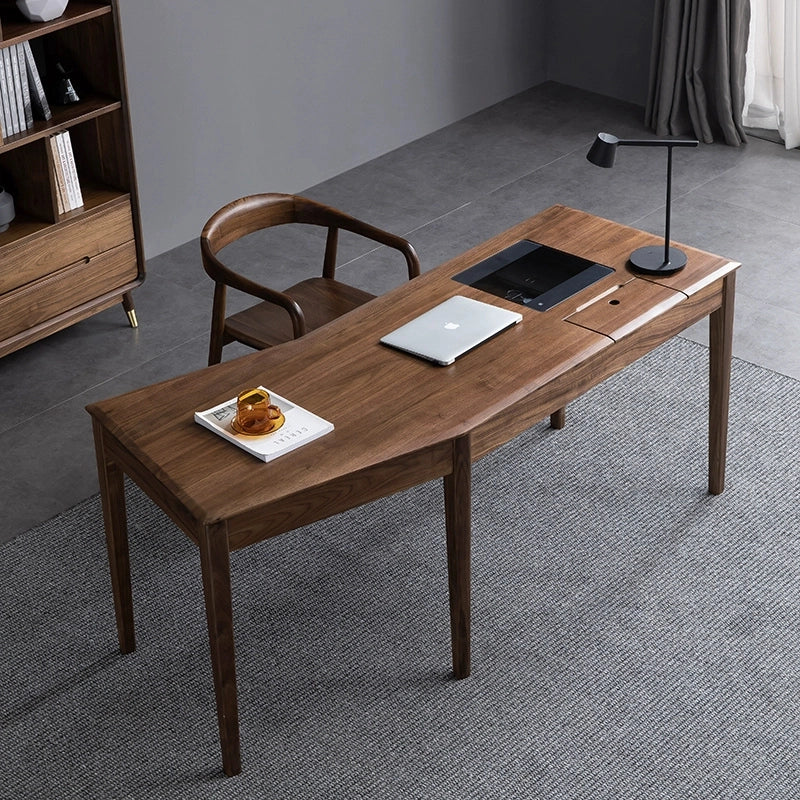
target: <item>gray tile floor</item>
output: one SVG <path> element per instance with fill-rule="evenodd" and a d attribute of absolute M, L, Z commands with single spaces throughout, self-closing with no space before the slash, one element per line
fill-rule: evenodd
<path fill-rule="evenodd" d="M 621 150 L 613 170 L 594 168 L 584 157 L 597 131 L 606 130 L 623 137 L 648 136 L 639 107 L 547 82 L 305 191 L 307 195 L 411 239 L 426 270 L 554 203 L 561 203 L 657 233 L 663 232 L 665 160 L 661 152 L 642 148 Z M 98 491 L 90 423 L 85 404 L 205 366 L 212 288 L 200 265 L 197 240 L 149 260 L 147 281 L 134 293 L 140 327 L 132 331 L 120 306 L 0 360 L 0 541 L 5 541 Z M 735 355 L 800 380 L 800 153 L 754 137 L 744 148 L 705 144 L 696 150 L 675 150 L 672 237 L 742 262 L 738 283 Z M 346 279 L 378 293 L 401 281 L 402 269 L 384 250 L 365 250 L 358 240 L 343 238 L 342 249 Z M 255 238 L 232 252 L 250 270 L 262 245 L 294 256 L 271 268 L 274 283 L 288 285 L 303 269 L 303 255 L 319 250 L 320 238 L 290 239 L 269 245 Z M 707 341 L 707 324 L 697 325 L 684 334 L 697 341 Z M 263 191 L 284 191 L 291 187 L 265 186 Z M 227 348 L 226 359 L 245 352 Z M 197 220 L 198 235 L 205 220 Z"/>

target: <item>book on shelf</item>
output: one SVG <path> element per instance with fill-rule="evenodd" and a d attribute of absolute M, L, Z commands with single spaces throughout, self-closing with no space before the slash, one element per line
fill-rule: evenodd
<path fill-rule="evenodd" d="M 84 204 L 80 184 L 77 172 L 76 164 L 69 131 L 64 131 L 59 135 L 64 148 L 66 159 L 65 177 L 67 186 L 67 192 L 71 202 L 71 209 L 81 208 Z"/>
<path fill-rule="evenodd" d="M 35 117 L 47 120 L 53 118 L 30 42 L 25 41 L 0 48 L 0 114 L 4 135 L 12 135 L 20 133 L 33 127 Z"/>
<path fill-rule="evenodd" d="M 18 55 L 18 49 L 16 45 L 12 45 L 7 48 L 10 52 L 10 56 L 18 120 L 19 118 L 20 131 L 25 131 L 33 124 L 31 117 L 29 126 L 28 121 L 30 109 L 25 107 L 25 101 L 23 85 L 27 88 L 27 74 L 23 75 L 24 69 L 24 62 L 22 73 L 20 70 L 20 65 Z"/>
<path fill-rule="evenodd" d="M 66 184 L 60 155 L 56 139 L 56 135 L 50 135 L 47 140 L 50 153 L 52 159 L 53 171 L 56 187 L 56 191 L 58 210 L 59 215 L 65 213 L 68 209 L 67 205 Z"/>
<path fill-rule="evenodd" d="M 10 47 L 0 48 L 0 54 L 2 62 L 4 93 L 4 100 L 8 109 L 9 121 L 9 126 L 8 135 L 15 135 L 22 131 L 19 120 L 14 81 L 14 77 L 11 59 Z"/>
<path fill-rule="evenodd" d="M 0 122 L 3 126 L 3 136 L 11 136 L 11 125 L 9 120 L 8 101 L 6 98 L 6 74 L 3 68 L 3 59 L 0 57 Z"/>
<path fill-rule="evenodd" d="M 2 119 L 3 136 L 8 136 L 12 135 L 13 129 L 11 118 L 11 112 L 9 104 L 9 98 L 2 56 L 0 54 L 0 116 Z"/>
<path fill-rule="evenodd" d="M 27 75 L 31 98 L 32 105 L 32 109 L 35 115 L 44 120 L 48 120 L 52 118 L 52 114 L 44 89 L 40 74 L 31 46 L 30 42 L 26 40 L 20 46 L 23 50 Z"/>
<path fill-rule="evenodd" d="M 79 183 L 69 131 L 64 131 L 47 137 L 53 159 L 53 170 L 57 193 L 59 213 L 62 213 L 79 208 L 83 205 L 82 191 Z"/>
<path fill-rule="evenodd" d="M 194 413 L 195 421 L 235 445 L 263 461 L 269 462 L 310 442 L 332 431 L 335 427 L 332 423 L 272 392 L 260 385 L 259 389 L 269 394 L 271 403 L 279 407 L 285 419 L 284 424 L 279 429 L 263 435 L 257 436 L 236 433 L 231 426 L 236 416 L 237 399 L 233 398 L 212 408 Z"/>
<path fill-rule="evenodd" d="M 20 76 L 20 82 L 26 129 L 32 128 L 34 123 L 32 99 L 29 82 L 28 70 L 27 70 L 25 53 L 22 44 L 15 44 L 15 48 Z"/>

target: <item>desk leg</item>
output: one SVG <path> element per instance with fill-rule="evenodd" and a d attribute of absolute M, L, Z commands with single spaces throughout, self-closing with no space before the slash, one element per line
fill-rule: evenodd
<path fill-rule="evenodd" d="M 709 466 L 708 489 L 711 494 L 720 494 L 724 491 L 726 459 L 732 349 L 735 289 L 735 272 L 731 272 L 723 280 L 721 307 L 710 314 L 710 368 L 709 409 Z"/>
<path fill-rule="evenodd" d="M 465 678 L 470 675 L 470 561 L 471 531 L 471 457 L 470 438 L 468 434 L 453 441 L 453 472 L 444 478 L 446 529 L 452 655 L 454 676 L 458 679 Z"/>
<path fill-rule="evenodd" d="M 97 420 L 93 420 L 93 429 L 99 482 L 109 564 L 113 593 L 119 645 L 122 653 L 134 652 L 135 646 L 135 638 L 128 544 L 126 510 L 123 472 L 108 456 L 105 449 L 102 425 Z"/>
<path fill-rule="evenodd" d="M 552 429 L 559 430 L 564 428 L 565 424 L 565 416 L 566 408 L 562 407 L 550 415 L 550 425 Z"/>
<path fill-rule="evenodd" d="M 216 699 L 218 722 L 224 773 L 229 776 L 237 775 L 241 770 L 237 695 L 235 664 L 229 548 L 226 522 L 205 526 L 200 532 L 199 541 L 208 630 Z"/>

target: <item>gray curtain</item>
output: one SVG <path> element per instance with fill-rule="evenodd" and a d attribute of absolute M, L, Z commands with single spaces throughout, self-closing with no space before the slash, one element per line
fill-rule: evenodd
<path fill-rule="evenodd" d="M 660 136 L 677 135 L 692 135 L 703 143 L 722 139 L 729 145 L 737 146 L 747 141 L 741 120 L 744 95 L 745 59 L 750 17 L 750 0 L 656 0 L 655 9 L 649 92 L 646 110 L 646 124 Z"/>

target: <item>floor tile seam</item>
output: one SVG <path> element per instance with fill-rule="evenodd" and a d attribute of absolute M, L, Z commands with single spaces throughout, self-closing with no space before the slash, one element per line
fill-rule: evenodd
<path fill-rule="evenodd" d="M 156 281 L 165 281 L 180 291 L 186 291 L 194 293 L 204 290 L 208 285 L 209 277 L 202 268 L 198 257 L 198 280 L 189 286 L 185 283 L 170 277 L 167 273 L 160 271 L 160 267 L 147 272 L 145 280 Z"/>
<path fill-rule="evenodd" d="M 736 295 L 736 299 L 739 300 L 746 298 L 751 301 L 754 308 L 769 306 L 770 316 L 774 317 L 777 313 L 790 315 L 796 318 L 800 321 L 800 311 L 794 310 L 777 304 L 771 300 L 752 294 L 737 286 Z"/>
<path fill-rule="evenodd" d="M 471 205 L 475 200 L 470 200 L 441 214 L 422 223 L 400 235 L 409 241 L 413 234 L 424 229 L 430 225 L 435 223 Z M 385 247 L 385 245 L 379 245 L 336 265 L 338 269 L 353 264 L 361 259 L 374 253 Z"/>
<path fill-rule="evenodd" d="M 541 164 L 509 181 L 499 185 L 492 189 L 484 193 L 484 196 L 492 196 L 512 186 L 561 161 L 577 154 L 588 152 L 588 148 L 581 147 L 570 150 L 546 162 Z"/>
<path fill-rule="evenodd" d="M 753 211 L 753 207 L 738 203 L 733 201 L 727 197 L 720 199 L 719 192 L 715 192 L 705 187 L 715 179 L 712 179 L 701 186 L 690 192 L 690 194 L 699 191 L 704 191 L 702 197 L 713 199 L 719 203 L 723 203 L 736 208 L 742 211 L 749 212 Z M 783 217 L 770 213 L 762 208 L 759 212 L 765 216 L 772 219 L 781 224 L 791 225 L 793 227 L 800 227 L 800 223 L 794 221 L 787 216 Z M 739 195 L 731 195 L 731 197 L 735 197 Z"/>
<path fill-rule="evenodd" d="M 55 410 L 63 407 L 85 395 L 128 375 L 137 372 L 147 365 L 156 361 L 197 339 L 206 339 L 205 333 L 182 341 L 146 360 L 138 363 L 119 373 L 114 374 L 99 382 L 85 387 L 80 391 L 64 398 L 54 405 L 43 409 L 35 415 L 27 417 L 14 424 L 4 428 L 0 428 L 0 436 L 10 433 L 18 429 L 42 416 L 51 414 Z"/>
<path fill-rule="evenodd" d="M 468 207 L 483 198 L 488 198 L 545 168 L 562 160 L 576 153 L 583 152 L 583 148 L 575 148 L 527 172 L 521 174 L 511 180 L 496 186 L 481 193 L 477 196 L 422 223 L 402 234 L 404 238 L 409 238 L 415 233 Z M 377 251 L 381 247 L 376 247 L 349 260 L 341 263 L 337 268 L 351 264 L 363 257 Z"/>
<path fill-rule="evenodd" d="M 736 334 L 737 327 L 736 322 L 737 310 L 741 308 L 742 302 L 745 298 L 752 301 L 754 307 L 761 309 L 768 305 L 769 316 L 773 318 L 778 314 L 788 314 L 798 319 L 798 326 L 800 329 L 800 313 L 779 306 L 772 302 L 748 293 L 738 288 L 736 294 L 734 313 L 734 338 Z M 733 357 L 771 373 L 777 375 L 797 381 L 800 381 L 797 375 L 767 365 L 759 361 L 752 360 L 739 355 Z"/>
<path fill-rule="evenodd" d="M 550 166 L 574 154 L 583 152 L 583 148 L 575 148 L 545 163 L 539 165 L 533 169 L 483 192 L 479 196 L 458 205 L 422 223 L 402 234 L 404 238 L 409 238 L 415 233 L 468 207 L 482 198 L 488 198 L 545 168 Z M 381 247 L 376 247 L 342 263 L 337 268 L 349 265 L 368 255 L 377 251 Z"/>
<path fill-rule="evenodd" d="M 736 164 L 723 169 L 717 174 L 712 177 L 708 177 L 699 184 L 686 192 L 685 194 L 689 194 L 702 189 L 711 183 L 731 174 L 736 172 L 739 166 L 740 165 Z"/>

